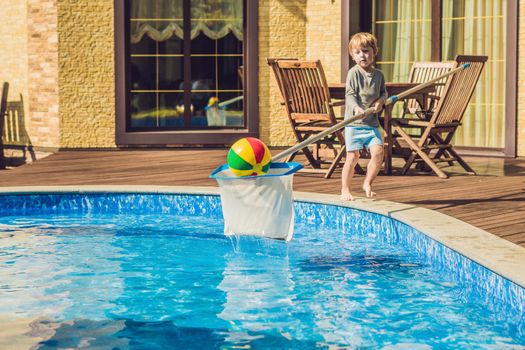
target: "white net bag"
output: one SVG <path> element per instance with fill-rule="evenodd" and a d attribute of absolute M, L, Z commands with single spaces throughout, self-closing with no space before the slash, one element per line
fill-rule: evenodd
<path fill-rule="evenodd" d="M 298 163 L 290 162 L 288 163 L 272 163 L 267 174 L 259 176 L 235 177 L 229 169 L 227 164 L 222 165 L 209 176 L 217 180 L 219 186 L 224 220 L 224 231 L 226 235 L 253 235 L 289 241 L 293 234 L 294 218 L 292 181 L 294 173 L 303 167 Z"/>

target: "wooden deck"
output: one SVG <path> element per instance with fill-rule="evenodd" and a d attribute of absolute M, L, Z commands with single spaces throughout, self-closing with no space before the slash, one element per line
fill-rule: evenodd
<path fill-rule="evenodd" d="M 464 175 L 460 169 L 452 168 L 452 177 L 444 180 L 432 175 L 421 173 L 413 173 L 408 176 L 379 176 L 374 187 L 379 199 L 406 203 L 437 210 L 469 223 L 517 244 L 525 247 L 525 159 L 475 158 L 467 158 L 470 165 L 478 172 L 477 176 Z M 33 164 L 18 167 L 0 172 L 0 186 L 117 184 L 122 185 L 171 185 L 216 186 L 215 181 L 207 178 L 213 169 L 225 162 L 227 150 L 185 149 L 164 150 L 68 151 L 56 153 Z M 340 170 L 328 181 L 320 175 L 301 173 L 294 176 L 294 190 L 301 191 L 338 194 L 340 190 Z M 357 176 L 354 188 L 360 189 L 364 176 Z M 354 190 L 354 195 L 363 196 L 362 190 Z"/>

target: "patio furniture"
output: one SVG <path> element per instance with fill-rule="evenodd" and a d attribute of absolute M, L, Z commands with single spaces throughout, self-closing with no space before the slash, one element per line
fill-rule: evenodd
<path fill-rule="evenodd" d="M 9 86 L 9 82 L 4 82 L 2 89 L 1 97 L 0 102 L 0 169 L 6 169 L 6 163 L 4 155 L 4 148 L 3 139 L 5 124 L 5 119 L 7 108 L 7 101 Z"/>
<path fill-rule="evenodd" d="M 298 143 L 303 141 L 312 135 L 319 133 L 336 124 L 337 120 L 333 107 L 344 105 L 344 101 L 334 102 L 332 101 L 323 69 L 320 60 L 297 60 L 273 59 L 268 60 L 279 88 L 289 120 Z M 312 147 L 306 147 L 301 150 L 311 167 L 303 171 L 323 173 L 325 178 L 330 178 L 345 154 L 344 137 L 341 129 L 316 142 Z M 290 161 L 296 156 L 297 152 L 289 156 L 286 162 Z"/>
<path fill-rule="evenodd" d="M 485 63 L 489 57 L 485 56 L 474 56 L 458 55 L 454 63 L 458 66 L 466 63 L 471 64 L 469 68 L 453 75 L 447 82 L 443 94 L 433 112 L 428 119 L 423 120 L 402 118 L 393 118 L 392 120 L 394 142 L 393 155 L 404 158 L 405 162 L 401 172 L 405 175 L 412 164 L 422 162 L 441 178 L 449 178 L 436 164 L 444 161 L 452 166 L 456 160 L 469 174 L 475 174 L 474 170 L 459 156 L 451 143 L 454 134 L 459 126 Z M 420 129 L 421 133 L 417 135 L 412 135 L 405 129 L 415 129 Z"/>
<path fill-rule="evenodd" d="M 435 91 L 426 95 L 426 100 L 421 100 L 418 98 L 412 98 L 404 100 L 403 111 L 403 117 L 405 118 L 409 115 L 414 115 L 422 119 L 426 119 L 431 115 L 443 93 L 447 82 L 453 76 L 449 76 L 439 81 L 434 84 Z M 408 79 L 410 83 L 422 83 L 428 81 L 446 73 L 454 68 L 456 65 L 456 61 L 447 61 L 445 62 L 415 62 L 411 68 Z"/>
<path fill-rule="evenodd" d="M 282 99 L 281 103 L 284 107 L 284 95 L 283 91 L 282 78 L 280 75 L 281 73 L 279 69 L 278 70 L 277 62 L 280 60 L 290 61 L 291 60 L 295 61 L 299 59 L 295 58 L 269 58 L 268 57 L 267 62 L 270 67 L 279 89 L 279 92 Z"/>
<path fill-rule="evenodd" d="M 241 86 L 244 87 L 244 68 L 241 64 L 241 66 L 239 66 L 237 72 L 239 77 L 240 83 L 241 81 Z"/>
<path fill-rule="evenodd" d="M 382 118 L 380 116 L 380 121 L 385 132 L 384 141 L 385 150 L 384 167 L 384 174 L 388 175 L 392 175 L 392 142 L 393 144 L 391 124 L 392 110 L 395 104 L 391 104 L 385 107 Z M 386 89 L 389 96 L 398 95 L 417 86 L 417 83 L 386 82 Z M 410 94 L 404 99 L 414 99 L 422 102 L 422 109 L 426 108 L 427 96 L 436 91 L 433 84 Z M 332 98 L 341 99 L 345 99 L 345 83 L 333 83 L 328 85 Z"/>

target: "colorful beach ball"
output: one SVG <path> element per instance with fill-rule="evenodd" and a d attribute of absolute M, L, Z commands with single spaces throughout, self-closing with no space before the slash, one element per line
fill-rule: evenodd
<path fill-rule="evenodd" d="M 230 169 L 235 176 L 252 176 L 261 175 L 267 173 L 270 167 L 271 158 L 271 154 L 267 146 L 259 139 L 251 137 L 247 137 L 236 141 L 229 150 L 227 158 L 227 162 Z"/>

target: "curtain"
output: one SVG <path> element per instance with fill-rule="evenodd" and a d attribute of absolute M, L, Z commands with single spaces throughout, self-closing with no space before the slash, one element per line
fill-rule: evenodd
<path fill-rule="evenodd" d="M 455 136 L 454 144 L 467 146 L 504 148 L 505 120 L 505 66 L 506 40 L 506 0 L 493 0 L 489 1 L 481 0 L 443 0 L 443 59 L 452 60 L 457 54 L 478 55 L 485 55 L 489 57 L 463 119 L 463 126 L 458 129 Z"/>
<path fill-rule="evenodd" d="M 146 35 L 156 41 L 164 41 L 169 39 L 173 36 L 183 39 L 183 0 L 132 0 L 131 5 L 131 43 L 138 43 Z M 243 41 L 243 0 L 191 0 L 191 40 L 201 33 L 214 40 L 220 39 L 232 32 L 238 40 Z"/>
<path fill-rule="evenodd" d="M 414 61 L 429 61 L 431 57 L 431 18 L 432 0 L 375 0 L 375 15 L 374 25 L 380 48 L 378 67 L 384 72 L 386 81 L 401 82 L 407 82 L 410 70 Z M 395 104 L 393 111 L 394 115 L 400 114 L 402 110 L 402 104 Z"/>
<path fill-rule="evenodd" d="M 376 14 L 375 27 L 380 47 L 381 59 L 384 63 L 380 64 L 380 68 L 385 71 L 385 76 L 388 81 L 406 82 L 413 62 L 430 60 L 431 56 L 431 0 L 385 0 L 376 2 Z"/>

